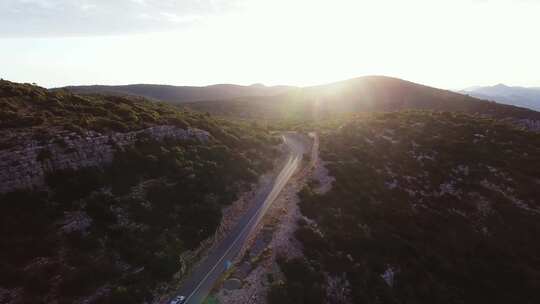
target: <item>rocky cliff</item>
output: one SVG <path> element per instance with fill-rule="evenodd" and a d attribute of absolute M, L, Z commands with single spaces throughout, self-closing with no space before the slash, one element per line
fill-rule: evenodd
<path fill-rule="evenodd" d="M 183 140 L 195 140 L 206 143 L 210 136 L 209 132 L 194 128 L 184 129 L 166 125 L 152 127 L 138 131 L 122 133 L 113 133 L 106 135 L 93 131 L 88 131 L 83 135 L 72 132 L 66 132 L 58 135 L 44 143 L 33 140 L 23 145 L 0 151 L 0 194 L 18 189 L 33 188 L 38 188 L 44 185 L 45 176 L 49 173 L 59 170 L 71 169 L 75 170 L 87 167 L 99 167 L 111 163 L 117 150 L 132 145 L 140 138 L 149 138 L 160 141 L 164 139 Z"/>

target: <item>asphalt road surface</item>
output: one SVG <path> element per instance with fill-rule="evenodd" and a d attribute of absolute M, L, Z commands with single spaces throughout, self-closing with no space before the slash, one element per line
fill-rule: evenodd
<path fill-rule="evenodd" d="M 257 191 L 255 198 L 256 202 L 252 208 L 248 210 L 231 231 L 219 244 L 212 248 L 208 255 L 197 268 L 193 270 L 189 278 L 188 277 L 177 294 L 185 296 L 187 304 L 197 304 L 203 302 L 211 290 L 215 283 L 226 269 L 228 264 L 234 259 L 241 249 L 245 242 L 261 220 L 272 203 L 277 197 L 289 180 L 299 166 L 302 159 L 303 154 L 306 149 L 304 142 L 298 138 L 298 135 L 294 133 L 288 133 L 283 135 L 283 139 L 289 150 L 289 154 L 286 162 L 284 166 L 272 183 L 269 183 Z"/>

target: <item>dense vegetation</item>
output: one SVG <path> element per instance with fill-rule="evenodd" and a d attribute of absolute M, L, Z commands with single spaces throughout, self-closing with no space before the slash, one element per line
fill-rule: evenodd
<path fill-rule="evenodd" d="M 540 283 L 540 245 L 537 240 L 540 235 L 540 134 L 515 129 L 489 119 L 451 113 L 407 112 L 371 115 L 346 122 L 338 129 L 321 133 L 321 155 L 335 180 L 331 191 L 318 193 L 316 181 L 301 191 L 301 212 L 314 222 L 303 223 L 296 234 L 303 244 L 309 267 L 331 277 L 345 274 L 351 286 L 349 295 L 354 303 L 538 303 Z M 308 280 L 303 280 L 303 286 L 312 285 Z"/>
<path fill-rule="evenodd" d="M 176 108 L 163 103 L 150 102 L 138 97 L 126 97 L 102 95 L 77 95 L 64 90 L 52 91 L 29 84 L 21 84 L 0 80 L 0 148 L 16 144 L 22 139 L 46 139 L 63 130 L 79 132 L 90 130 L 101 132 L 124 132 L 137 130 L 157 125 L 173 125 L 181 127 L 186 127 L 190 126 L 205 129 L 215 128 L 215 121 L 206 119 L 199 114 L 187 111 L 180 111 Z"/>
<path fill-rule="evenodd" d="M 19 135 L 19 141 L 41 129 L 45 136 L 54 134 L 55 130 L 74 129 L 105 132 L 134 130 L 153 125 L 170 124 L 185 127 L 196 127 L 210 132 L 211 136 L 208 142 L 192 140 L 170 140 L 156 141 L 151 138 L 140 137 L 134 146 L 116 152 L 113 163 L 104 167 L 93 167 L 76 171 L 50 172 L 46 178 L 47 186 L 44 190 L 12 192 L 0 195 L 0 287 L 19 291 L 11 296 L 0 295 L 15 303 L 72 303 L 88 297 L 89 303 L 140 303 L 153 297 L 152 293 L 160 282 L 168 281 L 175 273 L 186 270 L 186 265 L 180 258 L 180 254 L 199 246 L 201 241 L 214 234 L 221 220 L 222 208 L 230 203 L 262 173 L 270 169 L 277 154 L 275 145 L 279 140 L 255 124 L 241 124 L 213 118 L 207 115 L 178 110 L 173 107 L 137 99 L 102 96 L 80 96 L 62 92 L 51 92 L 34 86 L 2 82 L 0 86 L 0 107 L 3 118 L 2 133 Z"/>
<path fill-rule="evenodd" d="M 297 258 L 289 260 L 284 257 L 279 257 L 278 262 L 279 266 L 285 277 L 285 281 L 278 281 L 273 283 L 268 294 L 268 300 L 270 303 L 293 304 L 300 304 L 304 303 L 315 304 L 321 304 L 325 303 L 324 276 L 320 273 L 319 269 L 315 269 L 308 262 L 301 258 Z"/>

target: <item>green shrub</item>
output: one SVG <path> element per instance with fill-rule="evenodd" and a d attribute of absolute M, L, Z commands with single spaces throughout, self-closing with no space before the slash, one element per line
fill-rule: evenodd
<path fill-rule="evenodd" d="M 154 289 L 158 283 L 168 280 L 179 268 L 178 256 L 186 250 L 196 248 L 205 239 L 214 234 L 220 223 L 222 206 L 235 200 L 240 190 L 271 166 L 276 151 L 272 146 L 274 142 L 265 129 L 182 110 L 169 105 L 126 97 L 92 95 L 80 96 L 64 91 L 49 91 L 31 86 L 0 82 L 0 125 L 20 129 L 8 132 L 32 133 L 32 139 L 45 143 L 55 138 L 59 129 L 75 132 L 86 137 L 89 130 L 105 133 L 134 131 L 153 126 L 170 124 L 183 128 L 193 127 L 208 131 L 212 134 L 208 142 L 166 139 L 159 142 L 150 138 L 139 138 L 133 147 L 118 147 L 112 164 L 103 168 L 91 168 L 53 172 L 46 176 L 47 193 L 29 191 L 0 195 L 0 259 L 1 285 L 21 289 L 27 296 L 21 302 L 33 303 L 54 297 L 60 303 L 71 303 L 95 292 L 97 288 L 107 285 L 113 287 L 112 293 L 93 300 L 97 303 L 130 303 L 151 302 Z M 85 230 L 66 233 L 61 230 L 67 214 L 88 214 L 90 224 Z M 27 276 L 24 270 L 27 264 L 38 257 L 50 261 L 61 261 L 52 272 L 44 271 Z M 122 272 L 114 265 L 119 262 L 130 264 L 136 272 Z M 51 158 L 50 152 L 43 150 L 37 158 L 42 161 Z M 0 146 L 12 147 L 14 143 L 0 140 Z M 31 132 L 23 127 L 32 127 Z M 74 153 L 67 148 L 65 153 Z"/>
<path fill-rule="evenodd" d="M 82 198 L 88 195 L 93 191 L 103 186 L 106 182 L 103 170 L 95 168 L 85 168 L 78 170 L 69 170 L 57 171 L 46 176 L 46 183 L 54 192 L 54 196 L 53 198 L 61 203 L 66 204 Z"/>
<path fill-rule="evenodd" d="M 335 178 L 332 189 L 322 195 L 314 194 L 308 186 L 299 191 L 300 207 L 303 214 L 315 221 L 316 225 L 300 225 L 295 235 L 302 242 L 309 264 L 331 274 L 344 274 L 351 285 L 352 300 L 356 303 L 476 303 L 537 302 L 538 272 L 535 253 L 540 250 L 535 241 L 540 227 L 538 214 L 520 209 L 503 191 L 528 204 L 537 206 L 538 188 L 535 181 L 540 174 L 538 167 L 529 165 L 540 161 L 540 137 L 535 133 L 521 131 L 484 118 L 452 113 L 436 113 L 415 111 L 377 114 L 342 122 L 340 128 L 321 133 L 321 155 L 331 176 Z M 380 276 L 390 267 L 395 271 L 393 287 L 389 286 Z M 302 288 L 294 277 L 285 287 L 296 286 L 295 301 L 302 299 Z M 292 267 L 286 263 L 282 271 L 292 274 L 306 272 Z M 480 212 L 482 202 L 489 205 L 489 213 Z M 501 190 L 490 189 L 485 183 L 491 183 Z M 506 286 L 498 290 L 492 286 Z"/>
<path fill-rule="evenodd" d="M 139 298 L 134 294 L 127 287 L 121 286 L 117 286 L 119 287 L 114 288 L 111 293 L 107 302 L 113 304 L 111 303 L 120 304 L 128 304 L 137 303 L 142 302 L 140 301 L 144 299 Z"/>
<path fill-rule="evenodd" d="M 125 132 L 129 130 L 129 127 L 123 122 L 115 120 L 109 119 L 110 118 L 97 117 L 91 122 L 89 127 L 99 132 L 108 132 L 112 131 L 119 132 Z"/>
<path fill-rule="evenodd" d="M 318 272 L 306 261 L 301 258 L 286 260 L 280 256 L 278 263 L 286 278 L 286 282 L 277 282 L 273 283 L 267 296 L 269 304 L 282 303 L 315 303 L 326 303 L 326 293 L 324 287 L 324 278 L 322 274 Z"/>

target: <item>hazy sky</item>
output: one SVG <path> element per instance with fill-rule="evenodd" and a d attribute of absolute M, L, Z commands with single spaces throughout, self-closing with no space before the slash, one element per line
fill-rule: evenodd
<path fill-rule="evenodd" d="M 81 84 L 159 83 L 181 85 L 201 85 L 217 83 L 310 85 L 373 74 L 393 76 L 438 87 L 454 89 L 475 85 L 506 83 L 511 85 L 540 86 L 540 1 L 528 0 L 229 0 L 0 0 L 0 77 L 17 82 L 34 82 L 46 87 Z"/>

